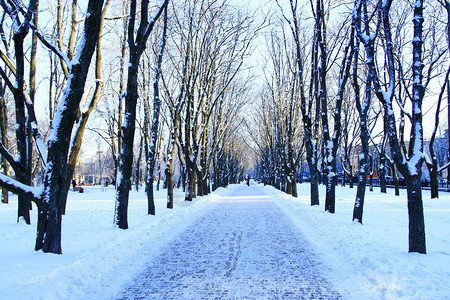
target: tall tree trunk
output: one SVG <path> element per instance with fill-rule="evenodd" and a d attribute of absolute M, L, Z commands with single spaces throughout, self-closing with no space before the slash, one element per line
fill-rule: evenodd
<path fill-rule="evenodd" d="M 380 165 L 379 172 L 380 188 L 380 192 L 383 193 L 387 193 L 386 180 L 386 158 L 384 153 L 381 153 L 380 156 Z"/>
<path fill-rule="evenodd" d="M 297 183 L 296 181 L 297 179 L 295 169 L 297 168 L 294 168 L 294 170 L 291 174 L 290 176 L 291 188 L 291 195 L 294 197 L 298 197 L 297 187 Z"/>
<path fill-rule="evenodd" d="M 153 114 L 151 130 L 151 137 L 149 149 L 149 159 L 147 163 L 147 175 L 146 188 L 148 204 L 148 214 L 155 215 L 155 207 L 153 191 L 153 175 L 155 167 L 156 159 L 156 146 L 158 137 L 159 125 L 161 102 L 159 95 L 159 80 L 161 75 L 161 71 L 163 55 L 165 45 L 166 41 L 167 23 L 167 6 L 165 6 L 164 13 L 164 23 L 163 28 L 162 41 L 159 53 L 158 53 L 156 70 L 155 79 L 153 86 L 154 93 L 153 104 Z M 158 187 L 159 185 L 159 176 L 158 178 Z"/>
<path fill-rule="evenodd" d="M 300 106 L 302 114 L 302 118 L 305 129 L 305 145 L 308 165 L 310 170 L 311 186 L 310 184 L 311 191 L 310 195 L 311 199 L 311 205 L 319 205 L 319 193 L 318 186 L 319 178 L 317 154 L 317 150 L 314 145 L 313 140 L 313 126 L 311 118 L 311 106 L 307 105 L 304 87 L 304 75 L 303 60 L 300 30 L 296 13 L 297 13 L 297 7 L 291 0 L 290 5 L 291 11 L 293 18 L 293 26 L 291 29 L 295 43 L 298 82 L 300 91 Z M 318 121 L 319 115 L 316 116 L 316 121 Z"/>
<path fill-rule="evenodd" d="M 334 109 L 334 123 L 333 134 L 330 139 L 328 132 L 329 126 L 324 126 L 325 122 L 328 122 L 325 115 L 324 109 L 326 109 L 326 104 L 322 109 L 322 117 L 325 134 L 324 133 L 324 138 L 328 145 L 326 145 L 327 176 L 327 186 L 326 193 L 325 210 L 331 213 L 335 212 L 336 193 L 335 191 L 337 183 L 337 154 L 340 142 L 341 132 L 341 118 L 342 104 L 347 82 L 350 75 L 350 71 L 353 58 L 354 48 L 354 41 L 355 29 L 351 27 L 351 32 L 348 43 L 345 48 L 344 55 L 341 64 L 339 74 L 338 92 Z M 326 73 L 322 68 L 326 68 L 326 57 L 322 57 L 327 50 L 321 50 L 321 85 L 321 89 L 325 89 Z M 326 94 L 322 97 L 321 101 L 326 101 Z M 323 28 L 324 32 L 324 37 L 326 33 L 326 28 Z M 321 41 L 323 44 L 325 41 Z"/>
<path fill-rule="evenodd" d="M 196 188 L 196 173 L 192 162 L 187 162 L 186 160 L 186 173 L 187 179 L 186 183 L 185 200 L 187 201 L 191 201 L 195 198 L 197 197 Z"/>
<path fill-rule="evenodd" d="M 0 80 L 0 123 L 1 137 L 1 141 L 4 147 L 8 149 L 8 140 L 7 136 L 8 132 L 8 125 L 7 119 L 8 117 L 6 104 L 4 96 L 5 92 L 5 89 L 2 82 Z M 6 158 L 2 156 L 1 163 L 2 173 L 7 176 L 9 175 L 9 166 L 8 162 Z M 1 202 L 6 204 L 9 202 L 8 191 L 2 187 Z"/>
<path fill-rule="evenodd" d="M 37 43 L 38 39 L 36 34 L 32 33 L 32 37 L 30 59 L 29 82 L 29 95 L 30 105 L 33 105 L 33 111 L 34 109 L 34 104 L 36 89 L 36 70 L 37 48 Z M 32 181 L 33 159 L 33 129 L 32 122 L 33 120 L 29 113 L 27 120 L 27 133 L 28 137 L 27 144 L 28 142 L 27 151 L 28 151 L 27 158 L 27 169 L 29 173 L 29 179 L 28 184 L 32 185 Z M 38 29 L 38 13 L 34 13 L 32 22 L 34 27 Z M 35 7 L 36 11 L 39 11 L 39 0 L 36 0 L 36 4 Z M 30 199 L 30 205 L 30 209 L 32 209 L 32 204 Z"/>
<path fill-rule="evenodd" d="M 327 175 L 326 178 L 326 192 L 325 207 L 325 211 L 327 211 L 330 213 L 335 213 L 335 200 L 336 196 L 335 192 L 336 184 L 336 176 L 331 176 Z"/>
<path fill-rule="evenodd" d="M 126 46 L 126 42 L 128 38 L 128 18 L 123 18 L 123 35 L 121 41 L 121 49 L 119 87 L 118 107 L 117 136 L 117 148 L 118 150 L 114 160 L 115 164 L 114 177 L 115 175 L 116 189 L 118 182 L 118 172 L 121 159 L 122 139 L 122 134 L 123 112 L 124 102 L 125 94 L 124 96 L 125 88 L 125 68 Z M 129 7 L 129 0 L 126 0 L 124 4 L 122 14 L 127 16 Z M 111 142 L 114 143 L 114 141 Z"/>
<path fill-rule="evenodd" d="M 369 131 L 367 125 L 367 114 L 368 110 L 364 110 L 363 108 L 359 107 L 359 109 L 363 109 L 360 116 L 361 120 L 360 121 L 361 132 L 360 136 L 362 147 L 362 152 L 360 155 L 359 166 L 359 170 L 357 190 L 353 213 L 353 221 L 357 220 L 361 225 L 363 222 L 363 213 L 364 203 L 366 188 L 367 176 L 369 168 L 369 159 L 371 159 L 369 155 Z M 370 102 L 370 89 L 371 91 L 370 83 L 370 77 L 367 81 L 366 96 L 366 104 Z"/>
<path fill-rule="evenodd" d="M 196 199 L 196 177 L 194 167 L 192 166 L 192 162 L 187 163 L 187 161 L 186 160 L 187 179 L 187 183 L 185 195 L 185 200 L 188 201 L 192 201 L 195 197 Z"/>
<path fill-rule="evenodd" d="M 394 184 L 395 196 L 399 196 L 400 195 L 400 191 L 398 178 L 397 173 L 397 169 L 394 162 L 392 162 L 391 165 L 391 169 L 393 181 Z"/>
<path fill-rule="evenodd" d="M 90 0 L 88 5 L 83 36 L 86 43 L 80 44 L 77 53 L 79 59 L 72 64 L 70 77 L 67 83 L 65 95 L 62 103 L 58 107 L 57 113 L 60 117 L 53 127 L 53 135 L 55 138 L 49 141 L 49 147 L 48 151 L 47 166 L 44 177 L 44 189 L 41 198 L 46 200 L 38 203 L 38 225 L 35 249 L 58 254 L 62 253 L 61 244 L 61 230 L 62 212 L 63 204 L 66 200 L 67 194 L 66 188 L 67 166 L 67 157 L 69 149 L 70 138 L 80 102 L 83 94 L 86 79 L 90 63 L 96 44 L 98 37 L 100 25 L 100 18 L 103 1 L 98 1 Z"/>
<path fill-rule="evenodd" d="M 160 162 L 158 162 L 157 167 L 157 172 L 158 176 L 157 181 L 156 190 L 159 191 L 160 189 L 161 177 Z"/>
<path fill-rule="evenodd" d="M 423 0 L 418 0 L 413 4 L 414 14 L 413 20 L 414 32 L 412 42 L 413 46 L 411 107 L 412 105 L 411 124 L 410 149 L 408 154 L 401 150 L 403 145 L 399 142 L 396 130 L 396 121 L 392 106 L 395 81 L 395 69 L 394 50 L 391 33 L 389 12 L 392 1 L 382 2 L 380 7 L 382 15 L 388 69 L 389 79 L 388 92 L 382 90 L 380 82 L 376 80 L 375 84 L 377 96 L 383 104 L 386 117 L 388 121 L 388 131 L 390 147 L 393 159 L 399 170 L 405 178 L 407 187 L 408 199 L 409 233 L 409 252 L 426 253 L 425 231 L 421 187 L 420 183 L 421 167 L 423 163 L 423 124 L 422 105 L 425 92 L 425 88 L 422 82 L 423 78 L 422 72 L 424 67 L 422 55 L 423 49 Z M 376 73 L 375 63 L 369 61 L 368 64 L 372 72 Z"/>
<path fill-rule="evenodd" d="M 142 135 L 141 138 L 139 146 L 139 154 L 136 162 L 135 177 L 135 187 L 136 191 L 139 191 L 140 180 L 141 174 L 141 170 L 140 166 L 141 164 L 142 154 L 144 146 L 144 135 Z"/>
<path fill-rule="evenodd" d="M 131 187 L 131 183 L 130 179 L 133 160 L 133 147 L 135 130 L 136 112 L 136 108 L 138 97 L 138 71 L 140 58 L 144 50 L 149 35 L 153 29 L 155 23 L 168 3 L 168 0 L 164 0 L 149 24 L 148 17 L 148 0 L 141 1 L 141 18 L 136 37 L 135 34 L 136 17 L 137 13 L 136 8 L 137 5 L 136 0 L 131 0 L 128 29 L 128 43 L 129 49 L 128 78 L 125 99 L 125 119 L 122 125 L 122 145 L 117 184 L 116 203 L 114 222 L 120 229 L 128 229 L 127 217 L 129 193 Z M 146 190 L 148 193 L 148 186 Z"/>
<path fill-rule="evenodd" d="M 362 224 L 363 211 L 364 201 L 366 189 L 367 175 L 366 177 L 367 172 L 362 171 L 364 172 L 358 175 L 358 181 L 356 198 L 353 211 L 353 221 L 357 220 L 358 222 Z M 360 164 L 365 166 L 361 166 L 360 171 L 365 167 L 367 167 L 367 165 L 366 158 L 364 158 L 360 160 Z"/>
<path fill-rule="evenodd" d="M 21 26 L 22 30 L 16 29 L 13 35 L 14 47 L 16 63 L 15 84 L 16 90 L 14 94 L 16 122 L 16 132 L 17 156 L 18 168 L 14 170 L 17 180 L 22 183 L 29 185 L 31 180 L 31 169 L 29 168 L 28 157 L 28 147 L 27 122 L 25 111 L 25 105 L 26 101 L 24 91 L 24 70 L 25 64 L 24 41 L 29 29 L 28 24 L 22 24 Z M 23 218 L 27 224 L 31 224 L 29 211 L 31 207 L 31 201 L 26 196 L 20 195 L 18 197 L 18 223 L 21 218 Z"/>
<path fill-rule="evenodd" d="M 137 78 L 138 68 L 138 62 L 136 61 L 137 57 L 130 57 L 130 62 L 128 66 L 128 75 L 127 90 L 125 100 L 125 113 L 126 117 L 121 129 L 122 135 L 122 145 L 117 184 L 115 216 L 114 223 L 121 229 L 128 229 L 128 224 L 127 217 L 129 192 L 131 188 L 131 178 L 133 158 L 133 148 L 135 128 L 136 112 L 136 107 L 138 96 Z"/>
<path fill-rule="evenodd" d="M 432 160 L 432 166 L 430 172 L 430 179 L 431 197 L 432 199 L 440 197 L 439 196 L 439 192 L 438 173 L 438 162 L 436 157 L 433 157 Z"/>
<path fill-rule="evenodd" d="M 408 176 L 405 178 L 407 187 L 408 201 L 409 230 L 409 252 L 416 252 L 425 254 L 426 250 L 425 245 L 426 245 L 425 236 L 425 227 L 423 209 L 422 192 L 421 188 L 420 175 L 413 176 Z"/>
<path fill-rule="evenodd" d="M 204 196 L 204 192 L 203 187 L 204 187 L 202 177 L 201 179 L 202 173 L 200 171 L 196 172 L 197 176 L 196 175 L 197 179 L 197 196 Z"/>
<path fill-rule="evenodd" d="M 310 192 L 311 202 L 311 206 L 319 205 L 319 172 L 317 169 L 317 165 L 315 165 L 312 169 L 310 166 Z"/>
<path fill-rule="evenodd" d="M 172 209 L 173 207 L 173 196 L 174 184 L 173 163 L 173 157 L 175 149 L 174 145 L 175 139 L 176 134 L 172 133 L 171 134 L 171 140 L 169 141 L 168 150 L 167 148 L 168 157 L 165 171 L 167 183 L 167 208 Z M 180 173 L 180 177 L 181 179 L 181 175 Z"/>

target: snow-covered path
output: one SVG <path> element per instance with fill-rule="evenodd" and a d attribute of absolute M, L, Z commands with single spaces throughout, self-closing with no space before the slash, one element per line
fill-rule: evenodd
<path fill-rule="evenodd" d="M 142 273 L 136 276 L 118 297 L 120 299 L 197 299 L 201 298 L 290 299 L 341 299 L 340 295 L 323 276 L 328 270 L 313 253 L 312 247 L 279 207 L 273 203 L 271 197 L 265 194 L 259 186 L 249 186 L 241 185 L 236 187 L 230 195 L 218 198 L 217 203 L 185 231 L 181 233 L 156 256 L 151 259 Z M 145 259 L 144 252 L 141 259 Z"/>

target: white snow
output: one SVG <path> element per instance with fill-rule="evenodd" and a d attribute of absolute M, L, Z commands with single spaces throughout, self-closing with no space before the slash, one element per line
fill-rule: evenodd
<path fill-rule="evenodd" d="M 430 200 L 430 191 L 423 191 L 426 236 L 427 240 L 427 255 L 408 253 L 408 221 L 406 195 L 406 190 L 400 190 L 401 197 L 395 197 L 393 189 L 388 189 L 388 194 L 381 194 L 376 187 L 372 193 L 367 190 L 364 205 L 363 225 L 351 221 L 356 189 L 337 186 L 336 191 L 336 214 L 324 212 L 323 202 L 325 187 L 321 185 L 321 206 L 310 207 L 309 184 L 303 184 L 299 186 L 299 199 L 284 195 L 269 186 L 265 189 L 273 195 L 277 195 L 277 203 L 305 235 L 323 257 L 325 263 L 334 269 L 329 278 L 338 290 L 348 290 L 350 299 L 448 299 L 450 292 L 450 233 L 450 193 L 440 192 L 440 199 Z"/>
<path fill-rule="evenodd" d="M 120 230 L 113 226 L 114 200 L 114 187 L 105 188 L 97 187 L 85 187 L 84 195 L 70 191 L 66 215 L 63 217 L 62 256 L 33 251 L 36 231 L 36 208 L 31 212 L 33 225 L 29 227 L 23 223 L 16 223 L 17 197 L 10 195 L 10 204 L 0 204 L 0 280 L 1 284 L 0 299 L 110 299 L 117 295 L 123 284 L 142 268 L 152 257 L 142 257 L 141 253 L 157 253 L 178 234 L 190 226 L 214 204 L 217 197 L 231 193 L 236 187 L 221 188 L 218 193 L 189 202 L 183 201 L 183 193 L 175 189 L 175 202 L 173 211 L 166 209 L 166 190 L 155 191 L 157 216 L 148 216 L 146 198 L 142 187 L 139 192 L 130 191 L 129 216 L 129 230 Z M 356 189 L 337 187 L 336 214 L 324 213 L 323 202 L 325 187 L 321 186 L 321 206 L 310 207 L 309 184 L 300 184 L 298 188 L 299 198 L 290 197 L 270 187 L 261 187 L 289 217 L 312 244 L 316 252 L 333 271 L 326 275 L 345 299 L 446 299 L 450 293 L 450 237 L 448 230 L 450 223 L 450 194 L 440 192 L 440 199 L 429 200 L 429 191 L 424 191 L 424 202 L 428 255 L 408 254 L 408 223 L 405 190 L 401 190 L 401 197 L 395 197 L 391 189 L 384 195 L 376 191 L 366 193 L 364 208 L 363 225 L 351 221 Z"/>
<path fill-rule="evenodd" d="M 81 194 L 70 191 L 66 214 L 63 218 L 62 243 L 63 255 L 46 254 L 34 251 L 34 246 L 36 231 L 36 207 L 31 211 L 32 225 L 28 226 L 24 223 L 16 223 L 17 209 L 17 197 L 10 194 L 10 204 L 0 204 L 0 278 L 1 284 L 0 299 L 108 299 L 116 295 L 124 280 L 126 280 L 145 262 L 139 254 L 143 247 L 151 247 L 156 251 L 176 234 L 190 225 L 204 211 L 203 207 L 207 206 L 216 195 L 209 196 L 193 202 L 185 202 L 183 194 L 175 189 L 174 194 L 175 201 L 173 210 L 166 209 L 166 191 L 155 192 L 156 216 L 147 216 L 147 202 L 143 186 L 139 192 L 132 190 L 130 196 L 128 222 L 130 229 L 121 230 L 113 226 L 114 203 L 115 199 L 114 186 L 106 187 L 85 187 L 85 193 Z M 106 285 L 107 289 L 98 288 Z M 226 193 L 226 189 L 220 189 Z M 102 294 L 96 294 L 99 290 Z"/>

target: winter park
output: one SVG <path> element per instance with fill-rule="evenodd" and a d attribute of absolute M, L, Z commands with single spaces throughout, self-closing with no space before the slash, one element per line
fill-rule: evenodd
<path fill-rule="evenodd" d="M 56 0 L 0 0 L 1 13 L 0 30 L 0 299 L 450 299 L 450 0 L 341 0 L 185 0 Z"/>

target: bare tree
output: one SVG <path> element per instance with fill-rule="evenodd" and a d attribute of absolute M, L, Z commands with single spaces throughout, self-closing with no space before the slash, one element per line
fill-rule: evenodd
<path fill-rule="evenodd" d="M 1 68 L 1 75 L 8 85 L 14 97 L 15 103 L 16 127 L 16 138 L 17 156 L 15 159 L 2 144 L 0 150 L 3 157 L 6 158 L 14 171 L 17 180 L 22 183 L 27 185 L 31 185 L 31 167 L 28 136 L 27 129 L 26 97 L 29 96 L 26 86 L 24 85 L 25 75 L 25 62 L 24 41 L 29 32 L 30 24 L 32 20 L 33 14 L 37 7 L 37 0 L 30 2 L 25 14 L 23 22 L 20 18 L 20 14 L 17 3 L 7 3 L 1 0 L 0 4 L 5 12 L 10 16 L 14 29 L 12 35 L 15 62 L 14 67 L 9 68 L 14 74 L 15 84 L 11 83 L 5 71 Z M 30 224 L 30 218 L 31 200 L 24 195 L 20 195 L 18 201 L 18 221 L 22 216 L 27 224 Z"/>
<path fill-rule="evenodd" d="M 48 153 L 45 166 L 44 181 L 41 187 L 35 188 L 21 183 L 2 174 L 0 176 L 0 185 L 19 195 L 32 199 L 38 206 L 38 224 L 35 249 L 53 253 L 61 254 L 61 225 L 63 204 L 66 200 L 67 194 L 66 190 L 67 160 L 71 135 L 80 102 L 82 97 L 91 59 L 96 46 L 100 27 L 101 10 L 103 5 L 103 1 L 89 1 L 88 5 L 83 34 L 83 43 L 79 44 L 73 59 L 69 59 L 41 36 L 37 35 L 43 43 L 54 51 L 67 62 L 70 71 L 64 94 L 53 123 L 52 132 L 48 142 Z M 30 26 L 30 22 L 35 2 L 33 0 L 26 10 L 16 1 L 0 2 L 4 9 L 13 19 L 19 18 L 19 14 L 24 14 L 28 23 L 23 23 L 24 27 L 17 26 L 17 30 L 23 30 Z M 13 91 L 16 87 L 10 81 L 8 87 Z M 7 77 L 2 75 L 4 79 L 9 81 Z M 23 38 L 16 41 L 23 42 Z M 35 33 L 39 33 L 36 28 Z"/>
<path fill-rule="evenodd" d="M 389 12 L 393 1 L 379 2 L 377 7 L 380 11 L 380 17 L 384 35 L 388 77 L 387 90 L 383 89 L 375 64 L 375 58 L 369 48 L 370 37 L 361 32 L 358 33 L 365 47 L 368 61 L 367 65 L 373 79 L 374 89 L 376 96 L 383 105 L 387 126 L 387 131 L 392 157 L 399 171 L 405 178 L 407 187 L 409 224 L 409 252 L 426 253 L 425 230 L 420 179 L 421 167 L 424 160 L 423 147 L 422 104 L 425 92 L 422 71 L 423 67 L 422 48 L 423 40 L 422 36 L 423 28 L 423 1 L 418 0 L 413 6 L 414 12 L 413 21 L 414 27 L 412 73 L 412 89 L 411 106 L 412 110 L 411 117 L 411 125 L 410 146 L 408 151 L 404 151 L 397 134 L 397 126 L 393 106 L 394 93 L 396 84 L 395 79 L 395 66 L 394 45 L 392 41 L 390 18 Z"/>
<path fill-rule="evenodd" d="M 148 214 L 155 215 L 155 208 L 153 190 L 153 175 L 155 167 L 156 159 L 156 154 L 157 150 L 156 146 L 159 132 L 159 123 L 160 117 L 161 103 L 159 89 L 159 82 L 161 75 L 161 71 L 163 58 L 163 54 L 166 42 L 167 24 L 167 4 L 164 10 L 163 23 L 164 23 L 161 43 L 159 52 L 157 56 L 157 64 L 155 72 L 156 72 L 154 81 L 153 86 L 153 115 L 151 124 L 150 135 L 150 143 L 148 151 L 147 168 L 146 191 L 148 202 Z"/>
<path fill-rule="evenodd" d="M 442 16 L 440 8 L 435 8 L 434 15 L 430 16 L 433 20 L 430 20 L 431 25 L 429 27 L 427 35 L 428 45 L 426 48 L 429 49 L 430 62 L 427 74 L 425 88 L 432 79 L 433 68 L 436 64 L 436 69 L 439 69 L 447 72 L 440 90 L 436 107 L 435 118 L 435 124 L 429 144 L 429 149 L 430 157 L 426 157 L 426 164 L 430 172 L 430 176 L 431 198 L 438 198 L 439 194 L 439 189 L 438 174 L 450 165 L 450 161 L 446 164 L 440 167 L 435 149 L 435 144 L 437 132 L 439 128 L 439 124 L 441 109 L 441 103 L 445 95 L 445 90 L 449 88 L 448 84 L 449 78 L 450 66 L 445 67 L 443 63 L 439 63 L 444 56 L 444 53 L 447 52 L 447 58 L 450 51 L 450 27 L 449 23 L 450 11 L 450 2 L 446 0 L 438 2 L 447 10 L 447 16 L 446 33 L 442 35 L 443 29 L 440 25 Z M 443 35 L 445 35 L 447 39 L 447 43 L 443 44 L 442 39 Z M 447 96 L 449 96 L 450 92 L 447 90 Z"/>
<path fill-rule="evenodd" d="M 138 13 L 136 0 L 130 1 L 130 7 L 128 29 L 128 38 L 129 58 L 127 80 L 127 85 L 125 95 L 125 119 L 121 125 L 122 143 L 119 171 L 117 175 L 117 184 L 116 203 L 114 219 L 114 223 L 121 229 L 128 229 L 128 223 L 127 217 L 129 192 L 131 187 L 131 177 L 133 158 L 133 152 L 136 116 L 136 109 L 138 97 L 138 74 L 139 62 L 142 54 L 145 49 L 148 38 L 153 29 L 156 22 L 168 3 L 168 0 L 164 0 L 160 5 L 150 21 L 148 16 L 149 10 L 149 0 L 141 1 L 140 12 L 140 20 L 139 27 L 135 31 Z"/>
<path fill-rule="evenodd" d="M 298 2 L 295 0 L 290 0 L 290 10 L 292 15 L 292 19 L 288 19 L 285 15 L 284 17 L 289 24 L 294 39 L 297 68 L 296 75 L 299 87 L 300 108 L 301 108 L 304 131 L 304 143 L 306 151 L 306 156 L 310 172 L 310 189 L 311 205 L 319 205 L 319 191 L 318 187 L 319 181 L 319 165 L 318 144 L 315 139 L 319 136 L 318 116 L 317 111 L 319 107 L 316 102 L 316 123 L 313 123 L 313 111 L 314 98 L 310 96 L 308 101 L 307 99 L 305 89 L 305 81 L 306 75 L 304 69 L 304 56 L 302 51 L 303 47 L 302 42 L 302 38 L 300 34 L 300 27 L 298 15 Z M 311 83 L 310 90 L 312 94 L 313 89 Z M 314 56 L 318 52 L 313 52 Z"/>
<path fill-rule="evenodd" d="M 445 78 L 444 83 L 441 88 L 438 99 L 437 104 L 435 116 L 435 124 L 429 144 L 429 150 L 431 158 L 426 160 L 426 163 L 430 171 L 431 199 L 438 198 L 439 190 L 438 177 L 438 173 L 447 168 L 450 163 L 449 162 L 443 166 L 439 166 L 437 156 L 434 148 L 437 132 L 439 125 L 439 117 L 441 110 L 441 104 L 446 88 L 448 88 L 447 83 L 449 79 L 450 68 L 449 66 Z"/>
<path fill-rule="evenodd" d="M 362 31 L 361 24 L 363 19 L 364 31 L 365 36 L 370 37 L 365 41 L 365 45 L 368 59 L 375 59 L 375 40 L 377 36 L 377 31 L 374 35 L 370 31 L 370 18 L 367 11 L 367 2 L 355 1 L 355 8 L 353 14 L 353 28 L 358 33 L 355 43 L 354 62 L 353 75 L 353 86 L 355 97 L 356 106 L 359 114 L 360 124 L 360 137 L 362 149 L 359 158 L 359 168 L 357 192 L 353 212 L 353 219 L 362 224 L 363 211 L 367 177 L 370 168 L 369 137 L 368 114 L 371 103 L 372 91 L 373 73 L 369 72 L 365 83 L 366 87 L 365 92 L 365 98 L 362 103 L 361 96 L 360 87 L 358 79 L 358 60 L 360 43 Z M 361 4 L 364 10 L 363 15 L 361 12 Z M 379 24 L 375 27 L 378 31 Z"/>

